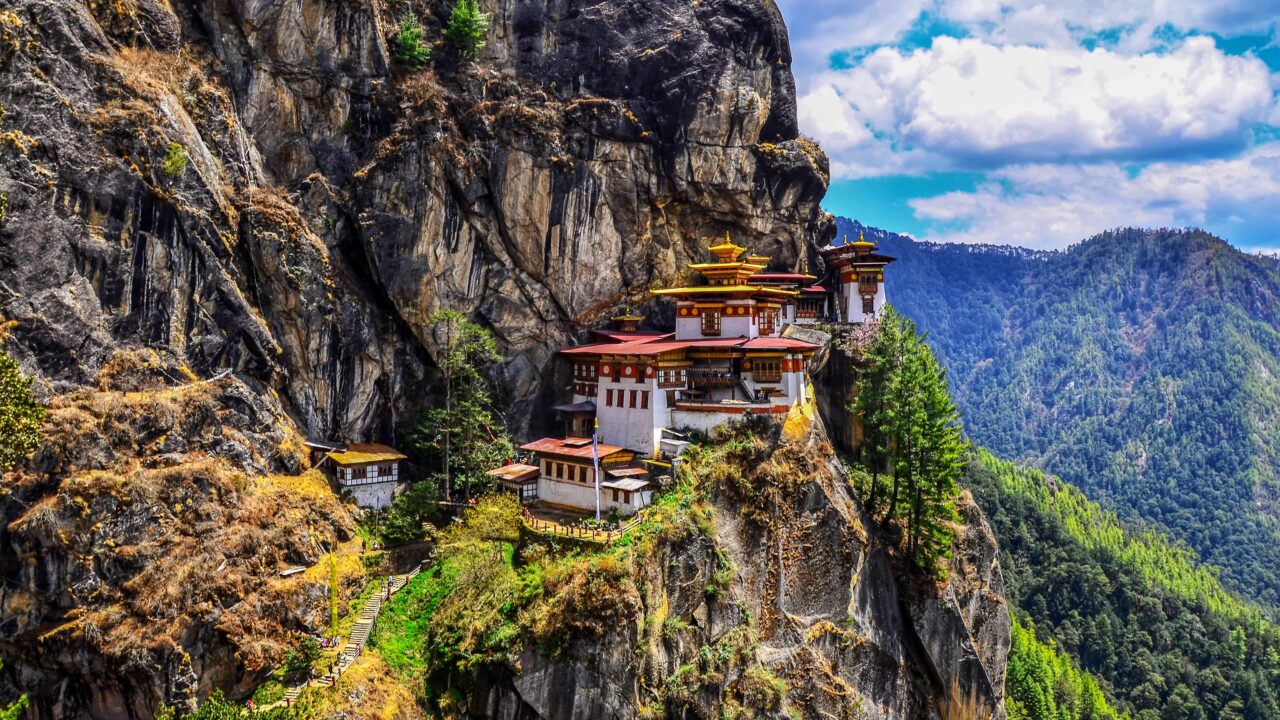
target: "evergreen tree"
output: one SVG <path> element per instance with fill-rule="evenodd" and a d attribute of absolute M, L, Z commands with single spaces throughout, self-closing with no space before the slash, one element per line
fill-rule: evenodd
<path fill-rule="evenodd" d="M 453 45 L 462 57 L 473 61 L 478 59 L 480 51 L 485 47 L 490 15 L 480 11 L 477 0 L 458 0 L 452 11 L 449 22 L 444 32 L 445 39 Z"/>
<path fill-rule="evenodd" d="M 45 412 L 44 407 L 37 403 L 31 393 L 32 378 L 22 376 L 16 361 L 0 350 L 0 472 L 8 470 L 38 448 L 42 437 L 41 425 Z M 0 323 L 0 343 L 6 338 L 5 327 Z"/>
<path fill-rule="evenodd" d="M 884 467 L 892 473 L 882 523 L 902 522 L 906 529 L 908 554 L 922 566 L 932 570 L 949 551 L 956 516 L 954 505 L 964 452 L 958 412 L 949 395 L 944 371 L 915 325 L 891 308 L 886 308 L 863 356 L 863 366 L 852 408 L 864 428 L 863 456 L 871 470 L 871 485 L 865 496 L 869 513 L 879 512 L 879 474 Z"/>
<path fill-rule="evenodd" d="M 411 11 L 401 20 L 399 31 L 392 40 L 393 54 L 398 61 L 411 68 L 422 67 L 431 61 L 431 49 L 423 41 L 424 30 L 416 14 Z"/>
<path fill-rule="evenodd" d="M 488 484 L 486 472 L 513 456 L 513 448 L 495 411 L 484 368 L 500 359 L 494 339 L 488 331 L 454 311 L 442 311 L 432 316 L 434 338 L 440 345 L 438 364 L 444 382 L 442 404 L 428 411 L 417 427 L 409 433 L 410 444 L 427 462 L 439 468 L 444 496 L 448 499 L 458 487 L 469 497 L 473 488 Z"/>

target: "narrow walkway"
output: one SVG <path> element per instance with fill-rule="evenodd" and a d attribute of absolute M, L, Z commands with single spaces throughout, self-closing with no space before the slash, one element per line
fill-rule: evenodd
<path fill-rule="evenodd" d="M 335 662 L 333 671 L 309 682 L 305 680 L 286 689 L 283 699 L 257 709 L 263 711 L 283 705 L 292 705 L 309 685 L 320 687 L 331 687 L 361 654 L 368 641 L 371 632 L 384 603 L 388 596 L 384 585 L 363 607 L 347 641 Z M 397 593 L 422 571 L 420 565 L 407 574 L 392 576 L 390 587 L 390 595 Z"/>

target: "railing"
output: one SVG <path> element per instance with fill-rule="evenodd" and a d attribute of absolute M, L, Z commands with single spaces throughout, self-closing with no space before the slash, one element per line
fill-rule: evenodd
<path fill-rule="evenodd" d="M 590 528 L 565 526 L 550 520 L 543 519 L 526 512 L 524 517 L 525 525 L 531 530 L 542 534 L 583 540 L 607 545 L 621 538 L 641 523 L 643 519 L 640 514 L 613 530 L 605 530 Z"/>

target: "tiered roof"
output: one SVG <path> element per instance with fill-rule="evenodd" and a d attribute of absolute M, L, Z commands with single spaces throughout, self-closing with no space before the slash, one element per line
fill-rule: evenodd
<path fill-rule="evenodd" d="M 696 297 L 726 295 L 741 299 L 757 296 L 763 299 L 776 299 L 797 296 L 797 291 L 784 289 L 766 284 L 754 284 L 753 279 L 766 269 L 770 256 L 750 255 L 743 258 L 746 248 L 733 244 L 726 235 L 726 241 L 708 248 L 718 259 L 714 262 L 690 264 L 690 268 L 701 274 L 707 281 L 706 285 L 671 288 L 650 291 L 653 295 Z"/>
<path fill-rule="evenodd" d="M 876 252 L 878 248 L 875 244 L 866 240 L 864 234 L 860 231 L 858 241 L 849 243 L 846 235 L 844 244 L 838 245 L 831 244 L 819 250 L 827 259 L 829 265 L 838 266 L 854 264 L 862 266 L 873 265 L 885 265 L 894 262 L 896 258 L 880 254 Z"/>

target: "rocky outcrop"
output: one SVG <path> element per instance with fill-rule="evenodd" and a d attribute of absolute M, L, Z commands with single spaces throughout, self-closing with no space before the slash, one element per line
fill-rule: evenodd
<path fill-rule="evenodd" d="M 355 521 L 318 472 L 300 473 L 307 460 L 296 431 L 280 422 L 281 412 L 261 390 L 233 377 L 199 382 L 178 361 L 147 351 L 119 353 L 106 363 L 95 388 L 58 396 L 50 407 L 47 442 L 26 470 L 6 476 L 0 509 L 8 520 L 0 533 L 0 653 L 11 683 L 31 695 L 31 718 L 150 718 L 162 704 L 188 709 L 217 687 L 239 696 L 282 661 L 293 630 L 321 631 L 327 626 L 330 582 L 326 566 L 284 579 L 278 572 L 288 566 L 316 566 L 323 553 L 352 536 Z M 359 590 L 363 567 L 339 575 L 344 597 Z"/>
<path fill-rule="evenodd" d="M 89 3 L 39 0 L 1 5 L 6 19 L 0 86 L 4 129 L 33 140 L 3 142 L 6 214 L 0 229 L 0 312 L 16 321 L 15 350 L 59 391 L 85 384 L 118 346 L 154 345 L 170 349 L 205 377 L 226 367 L 278 389 L 291 415 L 314 434 L 386 438 L 418 412 L 434 346 L 429 317 L 440 308 L 462 309 L 493 329 L 508 360 L 500 370 L 519 427 L 551 390 L 544 378 L 555 349 L 623 304 L 643 302 L 652 283 L 670 281 L 708 238 L 726 233 L 790 267 L 834 230 L 817 205 L 826 187 L 826 159 L 815 145 L 797 137 L 786 33 L 776 6 L 748 0 L 601 3 L 493 1 L 491 38 L 479 64 L 460 64 L 441 44 L 435 68 L 411 72 L 391 60 L 386 44 L 404 14 L 416 10 L 435 39 L 450 3 L 355 4 L 326 0 L 279 4 L 242 0 Z"/>
<path fill-rule="evenodd" d="M 241 696 L 281 655 L 288 628 L 317 626 L 322 582 L 269 580 L 282 564 L 309 564 L 352 531 L 353 519 L 319 478 L 304 473 L 295 433 L 387 440 L 420 412 L 433 378 L 433 312 L 460 308 L 493 330 L 506 360 L 496 371 L 517 434 L 537 430 L 556 385 L 552 353 L 622 306 L 638 306 L 662 321 L 646 290 L 673 281 L 708 241 L 725 233 L 784 267 L 805 267 L 835 230 L 818 205 L 828 181 L 822 150 L 797 135 L 786 32 L 776 4 L 757 0 L 481 1 L 494 21 L 480 64 L 463 63 L 437 43 L 433 68 L 413 72 L 390 57 L 388 40 L 411 10 L 435 39 L 452 3 L 228 0 L 0 0 L 0 316 L 17 321 L 9 345 L 52 406 L 50 446 L 21 471 L 5 477 L 0 504 L 0 650 L 8 683 L 31 694 L 36 718 L 149 717 L 162 702 L 187 706 L 216 686 Z M 514 675 L 493 677 L 475 710 L 502 718 L 643 717 L 662 703 L 703 718 L 727 708 L 782 718 L 779 678 L 786 682 L 785 704 L 808 717 L 998 717 L 1002 669 L 998 573 L 982 523 L 974 516 L 945 588 L 907 586 L 865 525 L 819 434 L 806 433 L 744 485 L 717 479 L 713 524 L 664 547 L 637 583 L 638 614 L 603 639 L 558 656 L 530 649 Z"/>
<path fill-rule="evenodd" d="M 623 621 L 558 653 L 526 648 L 506 675 L 482 677 L 472 713 L 495 720 L 674 717 L 830 718 L 975 720 L 1005 718 L 1003 689 L 1010 626 L 993 536 L 974 504 L 963 503 L 963 525 L 943 582 L 901 567 L 865 517 L 820 425 L 793 418 L 780 440 L 766 430 L 724 438 L 730 450 L 693 458 L 694 472 L 710 503 L 703 528 L 697 521 L 680 525 L 687 530 L 643 557 L 635 571 L 636 611 Z"/>

